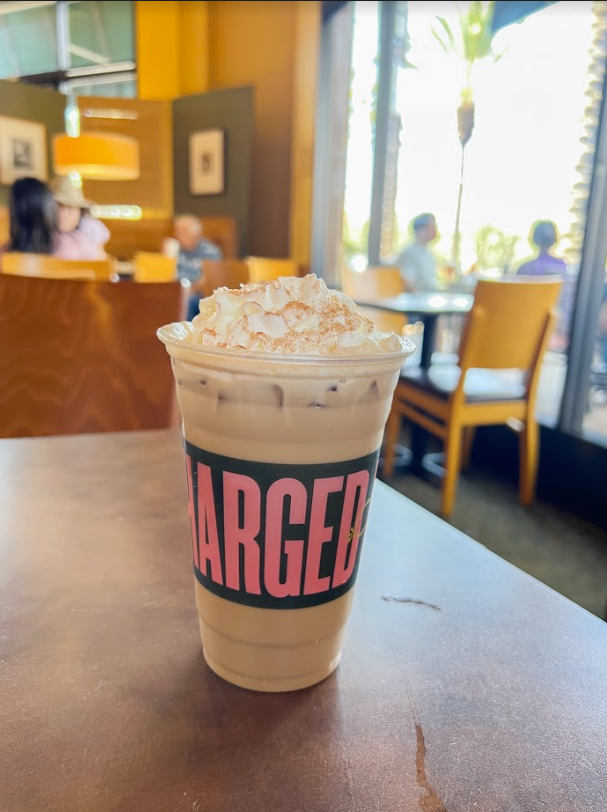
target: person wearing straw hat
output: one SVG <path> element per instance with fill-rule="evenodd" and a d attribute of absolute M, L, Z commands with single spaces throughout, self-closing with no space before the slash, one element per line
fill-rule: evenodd
<path fill-rule="evenodd" d="M 57 206 L 57 222 L 58 232 L 56 237 L 54 255 L 67 260 L 92 260 L 103 259 L 107 256 L 104 247 L 111 234 L 104 224 L 90 215 L 89 210 L 95 203 L 84 198 L 82 190 L 73 183 L 69 177 L 56 177 L 51 184 L 51 190 Z"/>

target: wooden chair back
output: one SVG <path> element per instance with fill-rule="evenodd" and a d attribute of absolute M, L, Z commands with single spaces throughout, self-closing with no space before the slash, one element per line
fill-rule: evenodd
<path fill-rule="evenodd" d="M 239 250 L 239 236 L 237 223 L 235 219 L 231 217 L 202 217 L 201 220 L 203 231 L 203 237 L 209 240 L 218 246 L 221 250 L 224 259 L 235 259 L 242 255 Z"/>
<path fill-rule="evenodd" d="M 376 308 L 361 306 L 360 309 L 364 316 L 373 322 L 375 330 L 382 333 L 389 333 L 393 332 L 399 335 L 401 335 L 405 326 L 408 322 L 407 317 L 401 314 L 382 311 Z"/>
<path fill-rule="evenodd" d="M 342 265 L 341 280 L 342 291 L 351 298 L 358 302 L 371 301 L 383 298 L 389 298 L 404 292 L 406 285 L 397 267 L 370 266 L 363 272 L 356 272 Z M 373 322 L 376 330 L 387 333 L 392 332 L 400 334 L 407 323 L 407 319 L 404 315 L 382 311 L 375 308 L 361 306 L 362 313 Z"/>
<path fill-rule="evenodd" d="M 371 301 L 384 298 L 390 298 L 406 291 L 406 285 L 397 266 L 371 266 L 362 272 L 354 271 L 344 266 L 341 275 L 342 291 L 357 301 Z"/>
<path fill-rule="evenodd" d="M 186 290 L 178 282 L 143 285 L 128 283 L 66 281 L 0 274 L 0 409 L 0 437 L 35 436 L 162 428 L 173 424 L 174 386 L 169 357 L 154 333 L 159 326 L 185 318 Z"/>
<path fill-rule="evenodd" d="M 245 261 L 249 269 L 249 277 L 251 282 L 256 283 L 275 280 L 283 276 L 298 276 L 298 266 L 296 261 L 292 259 L 282 259 L 251 257 L 247 257 Z"/>
<path fill-rule="evenodd" d="M 177 258 L 173 257 L 169 257 L 159 253 L 137 251 L 134 257 L 134 281 L 142 283 L 165 283 L 175 280 L 177 273 Z"/>
<path fill-rule="evenodd" d="M 94 260 L 66 260 L 51 256 L 45 255 L 14 252 L 7 252 L 2 255 L 0 262 L 2 273 L 23 276 L 41 277 L 52 279 L 96 279 L 102 281 L 106 281 L 110 279 L 114 269 L 114 259 Z"/>
<path fill-rule="evenodd" d="M 249 268 L 246 262 L 235 260 L 204 260 L 203 265 L 203 270 L 205 290 L 205 295 L 211 295 L 219 287 L 238 288 L 241 284 L 245 284 L 249 282 Z"/>
<path fill-rule="evenodd" d="M 517 369 L 532 372 L 541 359 L 541 347 L 545 344 L 546 332 L 554 318 L 553 311 L 556 305 L 562 282 L 560 278 L 554 276 L 541 278 L 517 276 L 511 280 L 493 281 L 479 281 L 476 290 L 474 303 L 464 328 L 460 352 L 460 365 L 462 369 L 473 368 L 496 369 Z"/>

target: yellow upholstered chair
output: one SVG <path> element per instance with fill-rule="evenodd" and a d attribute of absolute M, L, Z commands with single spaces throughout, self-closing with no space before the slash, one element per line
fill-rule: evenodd
<path fill-rule="evenodd" d="M 405 366 L 396 390 L 385 434 L 385 475 L 391 476 L 394 465 L 394 446 L 397 441 L 402 415 L 444 441 L 446 455 L 441 507 L 442 516 L 449 516 L 453 508 L 462 455 L 467 453 L 476 426 L 507 423 L 518 430 L 520 441 L 520 502 L 530 506 L 534 498 L 538 463 L 539 437 L 535 407 L 541 363 L 555 319 L 554 311 L 561 283 L 555 276 L 540 279 L 521 277 L 508 281 L 478 283 L 474 304 L 465 325 L 457 365 L 436 364 L 427 369 Z"/>
<path fill-rule="evenodd" d="M 248 257 L 244 260 L 248 264 L 250 281 L 256 283 L 275 280 L 283 276 L 298 276 L 298 266 L 296 261 L 291 259 L 280 259 L 253 257 Z"/>
<path fill-rule="evenodd" d="M 169 257 L 159 253 L 147 252 L 141 251 L 135 253 L 134 258 L 135 269 L 134 270 L 134 281 L 146 283 L 150 282 L 169 282 L 175 280 L 177 273 L 177 259 L 174 257 Z"/>
<path fill-rule="evenodd" d="M 406 285 L 397 267 L 381 266 L 371 266 L 362 272 L 354 271 L 343 265 L 341 273 L 341 281 L 342 291 L 359 303 L 397 296 L 405 291 Z M 361 306 L 364 315 L 373 321 L 376 329 L 381 332 L 394 332 L 400 335 L 408 320 L 403 314 L 385 312 L 375 308 Z"/>
<path fill-rule="evenodd" d="M 12 275 L 36 277 L 54 279 L 67 279 L 108 281 L 112 275 L 114 263 L 113 259 L 97 260 L 66 260 L 47 255 L 12 252 L 3 253 L 0 261 L 2 273 Z"/>

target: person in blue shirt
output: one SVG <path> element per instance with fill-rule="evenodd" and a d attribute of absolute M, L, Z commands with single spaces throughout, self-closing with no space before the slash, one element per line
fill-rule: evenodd
<path fill-rule="evenodd" d="M 518 268 L 517 275 L 536 276 L 559 275 L 566 274 L 567 266 L 563 259 L 555 256 L 551 251 L 558 241 L 559 237 L 555 223 L 546 220 L 536 222 L 533 227 L 531 240 L 538 249 L 538 254 L 535 258 L 524 263 Z"/>
<path fill-rule="evenodd" d="M 179 249 L 177 259 L 177 274 L 179 279 L 190 281 L 192 288 L 192 294 L 189 299 L 187 320 L 192 320 L 199 311 L 199 303 L 202 296 L 202 285 L 204 270 L 204 260 L 222 260 L 222 253 L 218 246 L 203 237 L 203 229 L 200 219 L 191 214 L 183 214 L 174 219 L 174 235 L 179 244 Z"/>

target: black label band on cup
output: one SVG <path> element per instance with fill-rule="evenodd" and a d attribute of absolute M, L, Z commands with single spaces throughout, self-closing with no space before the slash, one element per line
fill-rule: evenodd
<path fill-rule="evenodd" d="M 193 544 L 194 569 L 198 581 L 208 590 L 231 601 L 257 607 L 280 609 L 309 607 L 334 600 L 348 591 L 356 578 L 379 452 L 353 460 L 318 465 L 292 465 L 244 461 L 209 453 L 185 441 L 189 511 Z"/>

